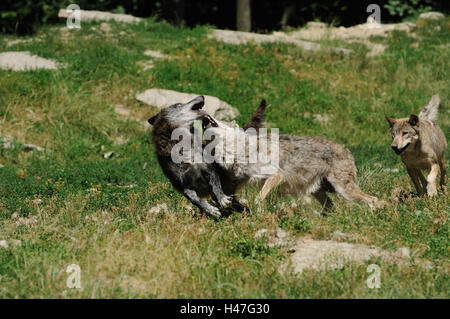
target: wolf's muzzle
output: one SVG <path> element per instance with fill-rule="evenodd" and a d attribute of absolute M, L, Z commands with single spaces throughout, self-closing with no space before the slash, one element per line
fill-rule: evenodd
<path fill-rule="evenodd" d="M 407 144 L 403 147 L 401 148 L 396 147 L 398 146 L 391 146 L 394 151 L 398 156 L 400 154 L 411 144 L 409 143 Z"/>

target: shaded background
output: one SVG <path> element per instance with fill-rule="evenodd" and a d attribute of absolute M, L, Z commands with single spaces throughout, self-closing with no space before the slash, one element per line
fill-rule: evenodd
<path fill-rule="evenodd" d="M 347 26 L 365 22 L 368 15 L 366 8 L 371 3 L 376 3 L 382 8 L 381 19 L 383 23 L 399 21 L 409 17 L 414 17 L 425 11 L 438 11 L 448 14 L 450 0 L 373 0 L 369 1 L 359 0 L 323 0 L 319 1 L 301 0 L 157 0 L 57 0 L 2 0 L 0 4 L 0 32 L 23 34 L 32 33 L 41 23 L 52 23 L 62 20 L 57 18 L 57 13 L 60 8 L 65 8 L 71 3 L 76 3 L 84 10 L 97 10 L 131 14 L 140 17 L 156 16 L 173 24 L 192 26 L 199 24 L 210 24 L 219 28 L 232 29 L 237 28 L 237 3 L 251 6 L 250 15 L 241 15 L 241 21 L 245 26 L 237 29 L 264 32 L 280 29 L 288 26 L 297 27 L 302 25 L 311 20 L 317 20 L 338 25 Z"/>

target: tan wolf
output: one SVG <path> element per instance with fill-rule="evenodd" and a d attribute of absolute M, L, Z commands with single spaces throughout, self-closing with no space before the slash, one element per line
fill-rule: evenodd
<path fill-rule="evenodd" d="M 440 172 L 440 186 L 446 185 L 446 171 L 444 155 L 447 145 L 446 139 L 442 130 L 436 122 L 440 99 L 437 93 L 430 100 L 427 106 L 420 112 L 419 116 L 413 114 L 408 118 L 402 118 L 398 119 L 389 117 L 385 117 L 389 124 L 393 141 L 391 146 L 395 153 L 399 155 L 406 166 L 408 172 L 419 195 L 426 193 L 430 197 L 437 194 L 436 183 L 437 176 Z M 430 171 L 426 179 L 424 177 L 421 172 L 422 169 L 429 169 Z"/>

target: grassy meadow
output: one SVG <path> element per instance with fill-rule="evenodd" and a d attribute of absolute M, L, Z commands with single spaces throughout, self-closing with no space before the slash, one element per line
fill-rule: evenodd
<path fill-rule="evenodd" d="M 43 26 L 33 37 L 34 41 L 6 46 L 13 36 L 0 35 L 0 51 L 26 51 L 64 63 L 67 68 L 22 72 L 0 70 L 0 136 L 14 140 L 12 147 L 0 147 L 0 240 L 7 240 L 8 248 L 0 248 L 0 298 L 449 298 L 449 235 L 450 187 L 440 191 L 436 198 L 418 197 L 399 157 L 390 149 L 391 137 L 384 116 L 405 117 L 420 111 L 434 93 L 439 93 L 442 101 L 438 121 L 449 140 L 450 18 L 438 21 L 418 21 L 415 38 L 404 32 L 394 32 L 392 37 L 373 39 L 388 46 L 384 55 L 367 59 L 365 45 L 336 41 L 332 43 L 355 50 L 355 54 L 344 56 L 325 50 L 315 53 L 303 51 L 292 45 L 279 43 L 231 45 L 206 38 L 210 27 L 178 28 L 149 18 L 134 26 L 110 22 L 111 32 L 102 31 L 99 23 L 82 23 L 82 29 L 60 30 L 64 25 Z M 150 137 L 151 128 L 114 113 L 117 103 L 130 110 L 133 117 L 146 120 L 157 110 L 135 100 L 136 93 L 153 87 L 217 96 L 240 110 L 238 123 L 243 125 L 263 97 L 269 102 L 265 120 L 281 132 L 300 135 L 322 135 L 346 145 L 353 153 L 358 169 L 358 183 L 365 192 L 388 201 L 389 207 L 374 211 L 362 204 L 348 202 L 333 195 L 336 206 L 327 218 L 317 215 L 319 203 L 290 205 L 292 198 L 271 195 L 259 209 L 254 202 L 258 189 L 249 186 L 238 194 L 249 201 L 250 210 L 217 221 L 193 212 L 187 200 L 174 190 L 159 168 Z M 397 265 L 374 259 L 381 269 L 381 289 L 369 289 L 366 284 L 368 264 L 349 264 L 343 269 L 324 272 L 308 270 L 296 275 L 289 266 L 290 252 L 280 247 L 268 248 L 265 237 L 254 239 L 254 233 L 261 228 L 272 229 L 279 227 L 297 237 L 308 236 L 319 239 L 331 238 L 336 230 L 348 234 L 351 242 L 377 246 L 390 251 L 407 246 L 411 253 L 411 266 Z M 68 264 L 80 265 L 82 289 L 69 289 L 66 285 Z M 154 68 L 144 71 L 141 62 L 151 59 L 143 54 L 149 48 L 172 56 L 171 60 L 154 60 Z M 47 148 L 46 152 L 26 151 L 23 143 L 32 143 Z M 168 211 L 155 212 L 151 208 L 166 203 Z M 428 268 L 414 262 L 414 258 L 432 263 Z M 327 116 L 328 121 L 317 121 L 315 115 Z M 112 158 L 104 158 L 103 153 L 114 151 Z"/>

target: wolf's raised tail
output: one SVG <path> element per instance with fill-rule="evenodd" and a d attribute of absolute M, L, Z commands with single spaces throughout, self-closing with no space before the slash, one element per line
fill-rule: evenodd
<path fill-rule="evenodd" d="M 262 123 L 264 119 L 264 114 L 266 107 L 266 103 L 265 99 L 263 99 L 260 104 L 259 106 L 254 112 L 252 116 L 248 122 L 243 127 L 244 130 L 247 130 L 249 128 L 253 128 L 257 129 L 261 128 Z"/>
<path fill-rule="evenodd" d="M 419 119 L 426 120 L 435 121 L 437 120 L 438 112 L 438 108 L 440 103 L 440 99 L 439 94 L 434 94 L 436 95 L 433 95 L 429 102 L 420 113 L 419 115 Z"/>

